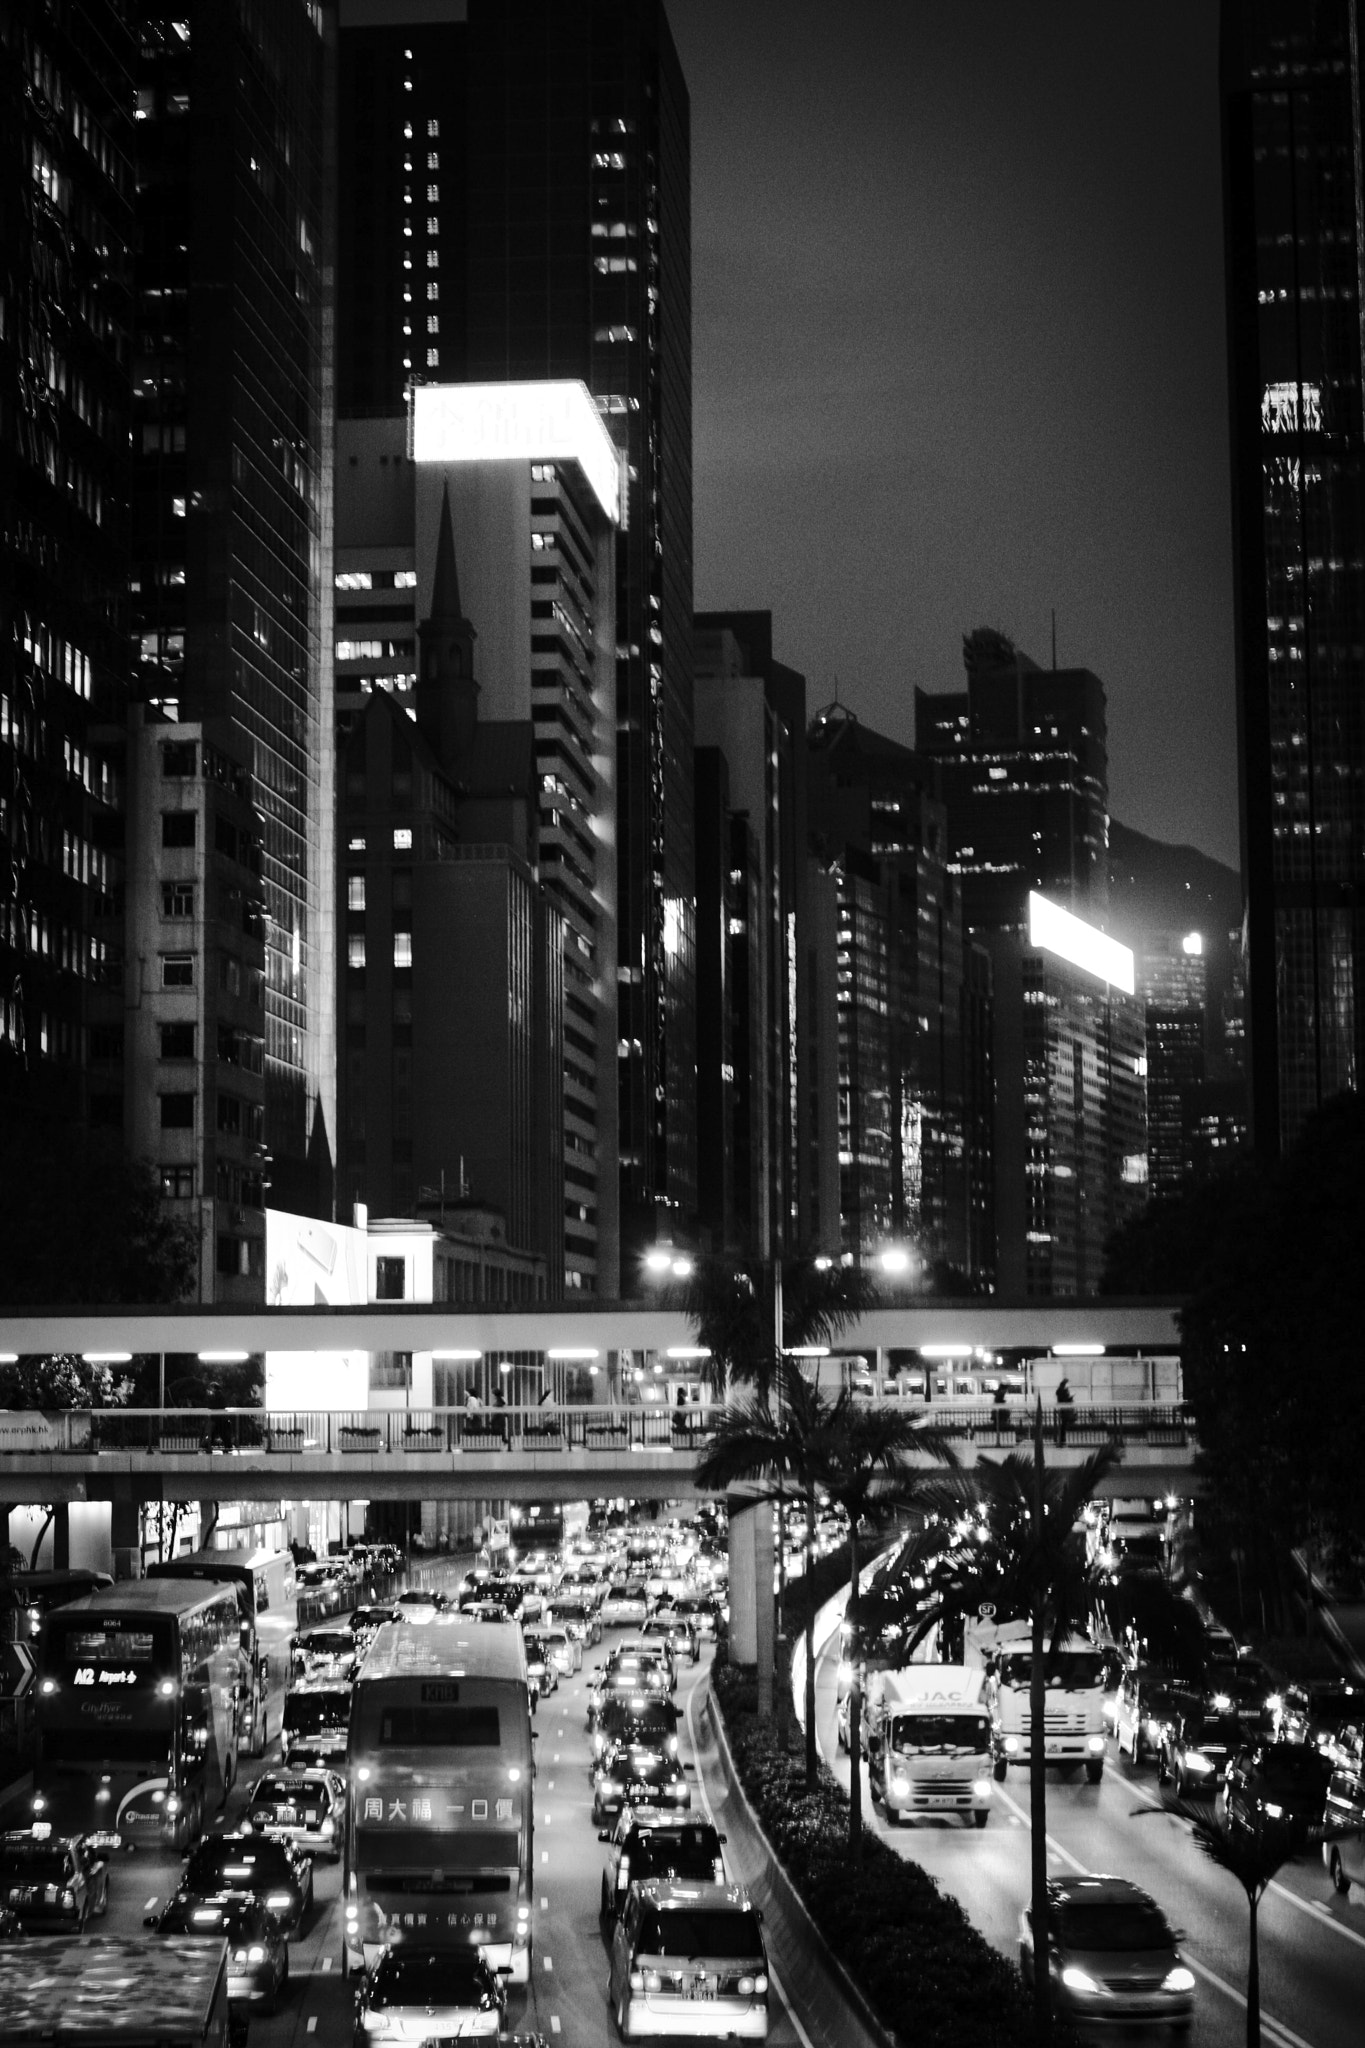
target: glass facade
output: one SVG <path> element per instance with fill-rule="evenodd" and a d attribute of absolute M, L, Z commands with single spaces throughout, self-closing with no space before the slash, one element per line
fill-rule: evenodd
<path fill-rule="evenodd" d="M 131 10 L 139 43 L 136 84 L 139 233 L 134 384 L 133 648 L 140 694 L 174 718 L 228 717 L 249 744 L 255 801 L 262 814 L 266 924 L 265 1101 L 275 1203 L 288 1209 L 330 1211 L 336 1070 L 331 890 L 334 790 L 331 635 L 331 358 L 325 290 L 324 109 L 329 61 L 322 9 L 301 2 L 269 7 L 208 0 L 190 14 L 144 3 Z"/>
<path fill-rule="evenodd" d="M 0 1116 L 22 1104 L 42 1124 L 87 1121 L 117 1134 L 122 1128 L 121 892 L 123 843 L 121 774 L 102 737 L 122 721 L 127 694 L 128 443 L 130 426 L 133 47 L 119 7 L 96 0 L 59 9 L 23 0 L 0 13 L 0 658 Z M 106 1027 L 93 1014 L 97 993 L 112 984 L 112 1015 Z"/>
<path fill-rule="evenodd" d="M 1223 9 L 1224 162 L 1244 866 L 1249 900 L 1249 1008 L 1255 1142 L 1268 1151 L 1290 1143 L 1319 1102 L 1359 1085 L 1365 1010 L 1362 988 L 1362 862 L 1365 850 L 1365 425 L 1362 415 L 1362 264 L 1365 260 L 1359 8 L 1355 0 L 1324 0 L 1309 9 L 1289 0 L 1256 0 Z"/>

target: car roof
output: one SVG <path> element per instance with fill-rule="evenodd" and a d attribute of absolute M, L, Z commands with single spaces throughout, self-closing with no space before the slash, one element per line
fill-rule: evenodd
<path fill-rule="evenodd" d="M 739 1911 L 752 1911 L 752 1902 L 747 1888 L 739 1884 L 681 1880 L 661 1877 L 638 1880 L 635 1887 L 648 1902 L 662 1909 L 697 1907 L 713 1910 L 723 1908 Z"/>
<path fill-rule="evenodd" d="M 1049 1894 L 1058 1905 L 1127 1904 L 1160 1911 L 1149 1894 L 1130 1880 L 1106 1873 L 1049 1880 Z"/>

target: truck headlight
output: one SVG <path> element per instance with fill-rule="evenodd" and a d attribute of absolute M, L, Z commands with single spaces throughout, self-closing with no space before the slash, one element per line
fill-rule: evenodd
<path fill-rule="evenodd" d="M 893 1794 L 898 1797 L 908 1796 L 910 1789 L 910 1779 L 903 1773 L 898 1773 L 892 1778 L 890 1788 Z"/>
<path fill-rule="evenodd" d="M 1094 1734 L 1087 1739 L 1087 1749 L 1092 1754 L 1103 1754 L 1105 1747 L 1105 1737 L 1100 1734 Z"/>
<path fill-rule="evenodd" d="M 1019 1736 L 1011 1734 L 1005 1737 L 1003 1745 L 1005 1752 L 1010 1755 L 1018 1754 L 1021 1749 L 1021 1741 Z"/>
<path fill-rule="evenodd" d="M 972 1796 L 974 1801 L 981 1802 L 988 1800 L 992 1795 L 992 1781 L 988 1778 L 981 1778 L 973 1781 L 972 1786 Z"/>

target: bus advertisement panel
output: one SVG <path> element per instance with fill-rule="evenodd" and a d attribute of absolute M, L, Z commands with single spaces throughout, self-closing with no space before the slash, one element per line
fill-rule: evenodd
<path fill-rule="evenodd" d="M 386 1624 L 373 1641 L 354 1686 L 350 1728 L 343 1968 L 372 1968 L 386 1946 L 402 1941 L 481 1948 L 490 1966 L 524 1984 L 530 1971 L 533 1833 L 533 1757 L 526 1661 L 520 1630 L 514 1622 L 475 1624 L 461 1614 L 443 1614 L 426 1623 Z"/>
<path fill-rule="evenodd" d="M 293 1560 L 287 1553 L 238 1547 L 194 1552 L 149 1567 L 149 1578 L 170 1578 L 229 1583 L 237 1588 L 244 1629 L 250 1623 L 251 1639 L 243 1644 L 250 1666 L 249 1686 L 242 1703 L 241 1742 L 246 1754 L 261 1758 L 282 1726 L 285 1691 L 289 1680 L 291 1640 L 296 1626 L 296 1593 Z"/>
<path fill-rule="evenodd" d="M 136 1582 L 56 1609 L 44 1621 L 39 1641 L 34 1815 L 61 1834 L 90 1833 L 102 1845 L 168 1842 L 180 1850 L 198 1834 L 209 1812 L 221 1806 L 237 1771 L 238 1710 L 245 1674 L 237 1600 L 232 1588 L 155 1582 Z"/>

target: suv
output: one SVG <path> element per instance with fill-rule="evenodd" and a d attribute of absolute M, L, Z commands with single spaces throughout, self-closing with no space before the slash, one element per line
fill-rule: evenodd
<path fill-rule="evenodd" d="M 428 1947 L 406 1942 L 386 1949 L 371 1973 L 361 1978 L 355 1994 L 355 2042 L 443 2040 L 498 2037 L 504 2022 L 505 1991 L 477 1947 Z"/>
<path fill-rule="evenodd" d="M 1339 1764 L 1359 1763 L 1362 1756 L 1362 1737 L 1365 1733 L 1365 1689 L 1343 1681 L 1315 1681 L 1289 1686 L 1283 1695 L 1276 1732 L 1281 1739 L 1306 1743 L 1325 1751 Z"/>
<path fill-rule="evenodd" d="M 600 1915 L 610 1925 L 626 1898 L 631 1882 L 651 1878 L 669 1878 L 683 1883 L 727 1881 L 721 1845 L 727 1840 L 712 1824 L 625 1805 L 612 1828 L 600 1830 L 598 1839 L 608 1845 L 601 1885 Z"/>
<path fill-rule="evenodd" d="M 1267 1822 L 1289 1829 L 1302 1829 L 1323 1822 L 1330 1774 L 1330 1762 L 1317 1750 L 1303 1744 L 1269 1741 L 1242 1748 L 1228 1764 L 1219 1804 L 1228 1827 L 1259 1831 Z"/>
<path fill-rule="evenodd" d="M 1195 1977 L 1181 1959 L 1176 1938 L 1159 1907 L 1144 1891 L 1124 1878 L 1100 1875 L 1049 1881 L 1048 1964 L 1055 2001 L 1078 2019 L 1132 2020 L 1187 2027 L 1192 2014 Z M 1035 1958 L 1031 1910 L 1025 1908 L 1020 1917 L 1019 1951 L 1021 1971 L 1028 1986 L 1034 1982 Z"/>
<path fill-rule="evenodd" d="M 664 1808 L 673 1811 L 689 1809 L 692 1796 L 679 1758 L 653 1747 L 619 1741 L 608 1748 L 594 1768 L 592 1820 L 598 1826 L 621 1811 L 623 1806 Z"/>
<path fill-rule="evenodd" d="M 760 2040 L 767 2038 L 769 1973 L 758 1914 L 743 1887 L 713 1883 L 684 1884 L 650 1878 L 633 1884 L 613 1929 L 608 1997 L 622 2041 L 662 2033 Z"/>
<path fill-rule="evenodd" d="M 1159 1746 L 1158 1779 L 1163 1784 L 1173 1782 L 1177 1798 L 1213 1796 L 1230 1758 L 1236 1754 L 1245 1741 L 1243 1726 L 1234 1715 L 1206 1713 L 1199 1706 L 1178 1711 L 1164 1731 Z"/>

